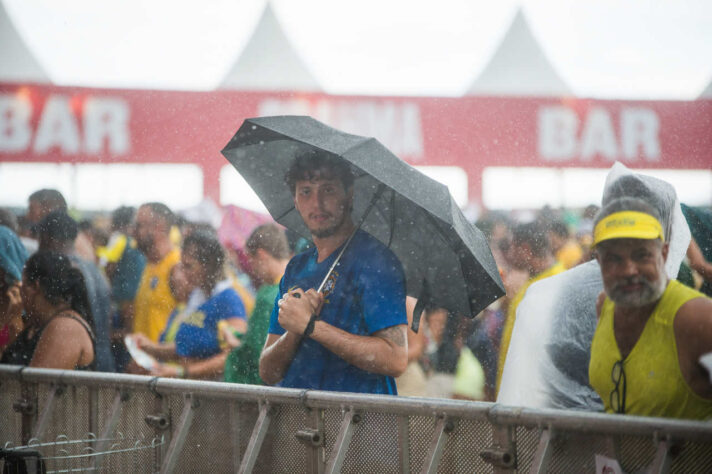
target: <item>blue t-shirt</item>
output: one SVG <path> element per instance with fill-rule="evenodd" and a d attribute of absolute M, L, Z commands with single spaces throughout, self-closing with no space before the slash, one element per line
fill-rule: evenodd
<path fill-rule="evenodd" d="M 325 301 L 319 317 L 323 321 L 350 333 L 360 335 L 371 335 L 386 328 L 407 323 L 405 308 L 405 278 L 401 263 L 393 253 L 381 243 L 364 231 L 358 230 L 325 286 L 324 293 Z M 351 365 L 310 338 L 304 338 L 282 380 L 278 385 L 283 387 L 383 394 L 397 394 L 393 377 L 368 372 Z M 317 289 L 341 249 L 338 249 L 322 262 L 318 263 L 316 247 L 294 257 L 289 263 L 279 286 L 278 300 L 289 289 L 296 287 L 306 290 L 312 288 Z M 279 335 L 286 331 L 278 324 L 278 308 L 275 303 L 271 316 L 269 333 Z"/>
<path fill-rule="evenodd" d="M 218 338 L 217 324 L 220 320 L 234 318 L 246 319 L 246 313 L 244 305 L 240 297 L 234 288 L 230 287 L 219 292 L 203 303 L 181 323 L 175 337 L 176 353 L 182 357 L 207 358 L 217 354 L 221 351 Z"/>

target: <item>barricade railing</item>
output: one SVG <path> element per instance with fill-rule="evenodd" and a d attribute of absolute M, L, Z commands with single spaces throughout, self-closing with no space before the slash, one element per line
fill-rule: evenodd
<path fill-rule="evenodd" d="M 487 472 L 596 472 L 604 462 L 618 461 L 625 472 L 712 472 L 712 423 L 558 410 L 537 410 L 503 406 L 491 403 L 300 390 L 141 376 L 0 366 L 0 456 L 6 462 L 41 466 L 48 472 L 88 471 L 115 472 L 315 472 L 474 473 Z"/>

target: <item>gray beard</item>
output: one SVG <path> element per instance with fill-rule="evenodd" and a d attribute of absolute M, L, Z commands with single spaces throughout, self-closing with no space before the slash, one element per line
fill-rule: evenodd
<path fill-rule="evenodd" d="M 661 272 L 660 276 L 657 281 L 652 282 L 642 277 L 638 277 L 630 281 L 623 282 L 639 283 L 644 286 L 641 290 L 631 293 L 627 293 L 617 290 L 617 285 L 607 292 L 608 296 L 617 306 L 629 308 L 644 306 L 655 302 L 660 299 L 667 286 L 667 279 L 665 273 Z"/>

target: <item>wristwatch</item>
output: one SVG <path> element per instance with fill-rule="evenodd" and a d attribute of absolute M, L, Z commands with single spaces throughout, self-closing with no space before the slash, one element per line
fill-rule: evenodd
<path fill-rule="evenodd" d="M 303 333 L 303 337 L 309 337 L 313 332 L 315 324 L 315 322 L 317 319 L 317 314 L 313 312 L 306 327 Z"/>

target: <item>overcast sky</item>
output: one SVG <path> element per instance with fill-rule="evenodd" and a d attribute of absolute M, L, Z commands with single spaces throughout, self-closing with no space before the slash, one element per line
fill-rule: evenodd
<path fill-rule="evenodd" d="M 273 8 L 289 39 L 326 91 L 335 94 L 365 94 L 461 96 L 485 65 L 521 4 L 532 30 L 556 69 L 577 95 L 602 98 L 694 99 L 712 79 L 712 0 L 537 0 L 516 2 L 509 0 L 442 0 L 423 2 L 400 0 L 272 0 Z M 241 52 L 264 8 L 264 0 L 2 0 L 21 34 L 54 83 L 65 85 L 210 90 L 217 86 Z"/>

